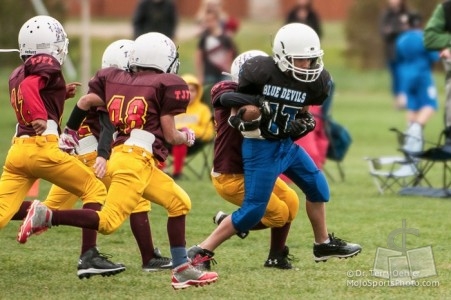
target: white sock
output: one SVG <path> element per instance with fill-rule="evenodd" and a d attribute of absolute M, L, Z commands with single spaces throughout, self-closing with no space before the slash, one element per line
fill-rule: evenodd
<path fill-rule="evenodd" d="M 324 242 L 320 243 L 315 242 L 314 244 L 317 245 L 322 244 L 326 244 L 330 243 L 330 239 L 328 237 Z"/>

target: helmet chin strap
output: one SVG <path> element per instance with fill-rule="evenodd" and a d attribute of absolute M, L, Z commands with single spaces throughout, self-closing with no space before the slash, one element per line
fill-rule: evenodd
<path fill-rule="evenodd" d="M 174 59 L 171 64 L 170 64 L 166 73 L 170 73 L 177 74 L 178 72 L 179 66 L 179 64 L 178 60 L 179 56 L 178 50 Z M 175 69 L 175 70 L 172 69 L 176 68 Z"/>

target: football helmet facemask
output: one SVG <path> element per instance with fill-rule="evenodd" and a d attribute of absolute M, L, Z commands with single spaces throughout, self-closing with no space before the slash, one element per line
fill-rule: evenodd
<path fill-rule="evenodd" d="M 62 66 L 68 52 L 68 47 L 69 41 L 66 33 L 60 22 L 50 16 L 40 15 L 41 16 L 36 16 L 30 19 L 23 24 L 19 32 L 18 39 L 20 56 L 23 61 L 26 57 L 41 53 L 50 55 L 57 59 Z"/>
<path fill-rule="evenodd" d="M 276 63 L 282 72 L 290 71 L 295 79 L 304 82 L 313 82 L 319 77 L 324 67 L 322 57 L 324 53 L 321 48 L 319 38 L 315 31 L 310 27 L 304 24 L 298 23 L 291 23 L 280 28 L 276 34 L 273 43 L 273 56 Z M 311 61 L 310 68 L 295 67 L 295 59 L 308 59 Z"/>
<path fill-rule="evenodd" d="M 135 40 L 129 59 L 129 65 L 131 69 L 138 67 L 158 69 L 165 73 L 177 74 L 179 66 L 180 65 L 178 52 L 176 47 L 172 40 L 163 34 L 155 32 L 149 32 L 151 33 L 146 33 L 140 36 Z"/>
<path fill-rule="evenodd" d="M 103 54 L 102 59 L 102 68 L 112 67 L 119 68 L 124 70 L 128 70 L 129 58 L 131 49 L 134 42 L 133 40 L 123 39 L 115 41 L 108 45 Z"/>
<path fill-rule="evenodd" d="M 239 74 L 242 65 L 249 59 L 258 56 L 267 56 L 269 55 L 260 50 L 250 50 L 242 53 L 237 56 L 232 63 L 231 68 L 231 74 L 230 74 L 234 82 L 238 82 Z"/>

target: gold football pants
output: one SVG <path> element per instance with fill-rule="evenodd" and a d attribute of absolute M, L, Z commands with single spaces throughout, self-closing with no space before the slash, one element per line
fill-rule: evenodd
<path fill-rule="evenodd" d="M 110 183 L 106 200 L 102 210 L 98 212 L 100 218 L 99 231 L 104 234 L 111 234 L 122 224 L 135 208 L 142 198 L 146 199 L 165 208 L 169 217 L 175 217 L 187 214 L 191 208 L 191 202 L 187 193 L 179 186 L 175 182 L 172 178 L 156 167 L 156 161 L 151 153 L 137 146 L 121 145 L 113 148 L 112 154 L 110 158 L 106 177 L 109 177 Z"/>
<path fill-rule="evenodd" d="M 56 210 L 72 209 L 79 198 L 75 195 L 69 192 L 56 185 L 52 185 L 46 200 L 44 202 L 45 205 L 51 209 Z M 77 158 L 87 166 L 93 173 L 94 171 L 93 166 L 95 163 L 97 156 L 97 151 L 82 155 L 78 155 Z M 132 213 L 147 212 L 151 211 L 151 206 L 150 202 L 142 198 Z M 111 176 L 105 176 L 104 178 L 100 179 L 108 189 L 111 182 Z M 83 202 L 83 204 L 90 203 L 88 202 Z"/>
<path fill-rule="evenodd" d="M 7 155 L 0 180 L 0 228 L 6 226 L 13 216 L 19 209 L 28 191 L 38 177 L 43 179 L 59 186 L 80 198 L 85 202 L 97 202 L 103 204 L 106 197 L 106 189 L 103 183 L 99 181 L 91 170 L 76 158 L 60 150 L 57 143 L 58 137 L 54 135 L 49 135 L 45 136 L 40 136 L 24 138 L 13 138 L 13 143 Z"/>
<path fill-rule="evenodd" d="M 299 199 L 295 191 L 288 186 L 284 181 L 279 178 L 276 181 L 264 215 L 261 221 L 266 227 L 282 227 L 288 222 L 292 222 L 295 218 L 299 209 Z M 211 176 L 213 184 L 217 192 L 222 198 L 231 203 L 241 207 L 244 197 L 244 174 L 221 174 L 218 176 Z"/>

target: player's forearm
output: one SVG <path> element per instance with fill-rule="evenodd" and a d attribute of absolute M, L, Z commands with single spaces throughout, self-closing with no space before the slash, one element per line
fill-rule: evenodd
<path fill-rule="evenodd" d="M 87 116 L 88 112 L 91 107 L 100 106 L 105 105 L 101 98 L 97 95 L 93 93 L 88 93 L 80 98 L 74 108 L 72 112 L 66 125 L 69 128 L 73 130 L 78 130 L 85 117 Z"/>
<path fill-rule="evenodd" d="M 239 107 L 245 105 L 251 104 L 254 105 L 259 106 L 259 102 L 257 97 L 254 95 L 250 95 L 234 92 L 229 92 L 221 95 L 220 100 L 221 105 L 225 107 Z"/>
<path fill-rule="evenodd" d="M 108 160 L 110 156 L 111 152 L 111 145 L 113 140 L 113 136 L 115 129 L 114 125 L 110 122 L 109 116 L 107 112 L 98 112 L 99 114 L 99 119 L 101 127 L 100 131 L 99 140 L 97 151 L 98 155 Z"/>

